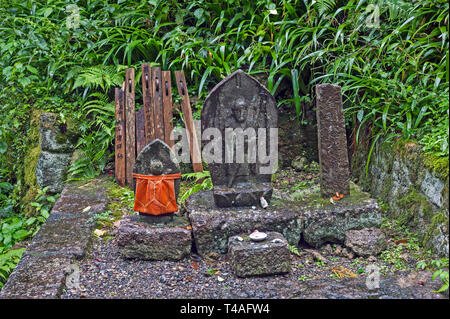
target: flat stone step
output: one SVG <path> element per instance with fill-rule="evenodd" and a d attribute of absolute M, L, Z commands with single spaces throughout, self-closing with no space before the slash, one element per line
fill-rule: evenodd
<path fill-rule="evenodd" d="M 21 259 L 0 292 L 0 298 L 57 298 L 61 295 L 67 272 L 73 262 L 84 257 L 92 238 L 92 232 L 95 222 L 91 217 L 105 210 L 110 198 L 106 194 L 105 178 L 98 178 L 85 182 L 76 182 L 67 184 L 54 206 L 48 219 L 42 226 L 24 253 Z"/>

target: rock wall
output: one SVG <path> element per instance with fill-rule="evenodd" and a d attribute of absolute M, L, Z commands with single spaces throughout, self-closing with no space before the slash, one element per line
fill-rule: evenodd
<path fill-rule="evenodd" d="M 430 249 L 438 256 L 449 256 L 448 224 L 449 220 L 449 158 L 436 158 L 430 155 L 421 153 L 419 145 L 413 141 L 399 140 L 395 142 L 377 143 L 372 154 L 367 174 L 366 170 L 367 148 L 359 147 L 352 159 L 352 173 L 364 191 L 367 191 L 384 203 L 388 204 L 387 213 L 388 217 L 396 219 L 400 224 L 408 226 L 418 237 L 425 248 Z"/>

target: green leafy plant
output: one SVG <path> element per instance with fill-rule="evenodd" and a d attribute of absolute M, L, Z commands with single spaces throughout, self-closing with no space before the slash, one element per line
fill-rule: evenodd
<path fill-rule="evenodd" d="M 297 256 L 301 256 L 300 252 L 298 247 L 294 245 L 289 245 L 289 251 L 293 254 Z"/>
<path fill-rule="evenodd" d="M 25 249 L 26 248 L 22 248 L 18 249 L 10 250 L 5 253 L 3 253 L 0 249 L 0 290 L 4 285 L 4 284 L 7 280 L 10 274 L 13 270 L 19 261 Z"/>
<path fill-rule="evenodd" d="M 182 174 L 182 178 L 186 180 L 189 184 L 188 188 L 181 192 L 179 199 L 180 204 L 183 204 L 188 197 L 197 192 L 203 190 L 208 190 L 213 188 L 211 177 L 209 171 L 202 171 L 204 172 L 190 173 Z"/>

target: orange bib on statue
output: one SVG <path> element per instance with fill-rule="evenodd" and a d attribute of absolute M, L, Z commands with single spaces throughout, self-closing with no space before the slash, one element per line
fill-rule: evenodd
<path fill-rule="evenodd" d="M 158 215 L 177 212 L 178 209 L 176 199 L 174 181 L 176 179 L 181 178 L 181 174 L 159 175 L 142 175 L 133 173 L 132 175 L 136 180 L 136 189 L 134 210 L 144 214 Z"/>

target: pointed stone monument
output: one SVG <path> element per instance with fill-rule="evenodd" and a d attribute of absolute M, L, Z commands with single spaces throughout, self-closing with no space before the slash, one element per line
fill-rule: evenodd
<path fill-rule="evenodd" d="M 340 195 L 350 195 L 350 177 L 345 124 L 342 102 L 341 87 L 337 85 L 327 84 L 321 84 L 316 86 L 316 105 L 319 155 L 320 173 L 321 177 L 320 182 L 321 195 L 325 198 L 335 196 L 337 192 Z"/>

